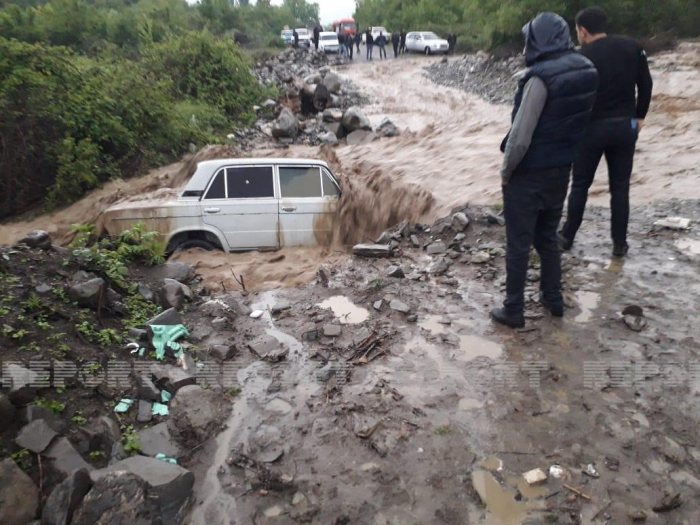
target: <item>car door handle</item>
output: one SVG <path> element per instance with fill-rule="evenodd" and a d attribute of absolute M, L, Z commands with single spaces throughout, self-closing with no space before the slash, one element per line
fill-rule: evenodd
<path fill-rule="evenodd" d="M 211 208 L 206 208 L 204 209 L 205 213 L 214 214 L 218 213 L 220 212 L 220 208 L 210 207 Z"/>
<path fill-rule="evenodd" d="M 283 207 L 282 210 L 286 212 L 292 212 L 296 211 L 297 208 L 295 207 Z"/>

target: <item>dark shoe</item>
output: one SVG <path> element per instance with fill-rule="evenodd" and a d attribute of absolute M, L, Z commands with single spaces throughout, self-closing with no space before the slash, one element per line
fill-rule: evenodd
<path fill-rule="evenodd" d="M 557 236 L 559 247 L 561 251 L 568 251 L 572 248 L 573 242 L 573 240 L 570 240 L 565 237 L 560 233 L 558 233 Z"/>
<path fill-rule="evenodd" d="M 563 303 L 551 303 L 541 297 L 540 302 L 541 306 L 548 310 L 552 316 L 557 317 L 564 317 L 564 308 Z"/>
<path fill-rule="evenodd" d="M 622 245 L 614 245 L 612 253 L 614 257 L 625 257 L 627 254 L 629 250 L 629 246 L 626 242 Z"/>
<path fill-rule="evenodd" d="M 508 313 L 505 308 L 499 308 L 491 310 L 490 315 L 493 320 L 499 323 L 507 326 L 513 328 L 521 328 L 525 326 L 525 322 L 523 314 L 513 315 Z"/>

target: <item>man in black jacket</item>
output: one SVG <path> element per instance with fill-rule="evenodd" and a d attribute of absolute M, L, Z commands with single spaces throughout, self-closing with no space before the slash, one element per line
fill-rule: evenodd
<path fill-rule="evenodd" d="M 366 31 L 366 44 L 367 48 L 366 59 L 371 62 L 373 53 L 374 39 L 371 30 L 369 27 Z"/>
<path fill-rule="evenodd" d="M 567 220 L 560 234 L 560 244 L 563 251 L 571 248 L 582 221 L 589 191 L 602 156 L 605 155 L 608 169 L 611 198 L 611 231 L 613 243 L 613 256 L 624 257 L 628 252 L 627 233 L 629 217 L 629 189 L 636 143 L 650 105 L 653 84 L 645 52 L 638 43 L 629 38 L 607 35 L 607 16 L 601 8 L 589 8 L 580 12 L 576 18 L 578 38 L 583 47 L 581 53 L 592 61 L 599 73 L 600 82 L 591 122 L 579 147 L 573 169 L 573 181 L 568 203 Z"/>
<path fill-rule="evenodd" d="M 513 125 L 502 146 L 505 155 L 501 172 L 507 240 L 506 268 L 507 272 L 506 291 L 507 295 L 503 308 L 491 310 L 491 316 L 495 321 L 515 328 L 524 326 L 524 290 L 531 246 L 537 250 L 541 262 L 540 303 L 555 316 L 563 316 L 563 300 L 561 290 L 561 256 L 557 240 L 557 230 L 561 217 L 576 147 L 590 118 L 598 83 L 598 75 L 592 63 L 573 49 L 568 25 L 559 15 L 543 12 L 523 28 L 526 41 L 525 54 L 528 69 L 519 83 L 513 114 Z"/>

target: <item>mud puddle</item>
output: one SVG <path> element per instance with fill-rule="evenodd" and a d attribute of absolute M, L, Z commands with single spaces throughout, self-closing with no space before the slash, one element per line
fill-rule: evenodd
<path fill-rule="evenodd" d="M 516 494 L 514 490 L 502 486 L 490 472 L 483 470 L 477 470 L 472 473 L 472 484 L 487 510 L 485 523 L 491 525 L 520 525 L 527 517 L 529 512 L 542 507 L 539 503 L 528 501 L 519 501 L 515 499 Z"/>
<path fill-rule="evenodd" d="M 598 307 L 601 297 L 599 293 L 587 291 L 580 291 L 575 294 L 576 302 L 581 311 L 574 319 L 574 322 L 579 323 L 587 323 L 593 318 L 594 312 Z"/>
<path fill-rule="evenodd" d="M 358 324 L 364 322 L 369 318 L 369 311 L 356 305 L 345 296 L 334 296 L 316 305 L 324 309 L 331 309 L 335 317 L 339 320 L 341 324 Z"/>

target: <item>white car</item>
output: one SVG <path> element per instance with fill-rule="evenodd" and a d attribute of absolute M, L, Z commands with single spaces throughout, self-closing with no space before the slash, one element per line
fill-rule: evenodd
<path fill-rule="evenodd" d="M 299 43 L 298 43 L 300 47 L 311 47 L 311 36 L 307 28 L 303 28 L 296 29 L 299 39 Z M 292 43 L 293 45 L 293 38 Z"/>
<path fill-rule="evenodd" d="M 407 34 L 406 41 L 406 47 L 408 51 L 423 53 L 427 55 L 443 53 L 447 54 L 449 47 L 447 40 L 442 39 L 432 32 L 412 32 Z"/>
<path fill-rule="evenodd" d="M 386 39 L 387 45 L 391 45 L 391 33 L 387 31 L 385 27 L 379 26 L 370 27 L 371 33 L 376 46 L 377 40 L 382 33 Z M 362 31 L 362 40 L 363 44 L 366 44 L 366 31 Z"/>
<path fill-rule="evenodd" d="M 319 36 L 319 50 L 326 53 L 339 53 L 339 44 L 338 35 L 333 32 L 321 32 Z"/>
<path fill-rule="evenodd" d="M 229 252 L 257 250 L 273 250 L 284 247 L 329 244 L 332 239 L 333 224 L 341 189 L 327 164 L 318 160 L 257 158 L 212 160 L 199 163 L 194 174 L 178 198 L 168 201 L 155 202 L 151 199 L 118 204 L 106 210 L 100 218 L 100 231 L 114 236 L 141 223 L 147 230 L 160 232 L 167 243 L 167 252 L 190 248 L 217 249 Z"/>

